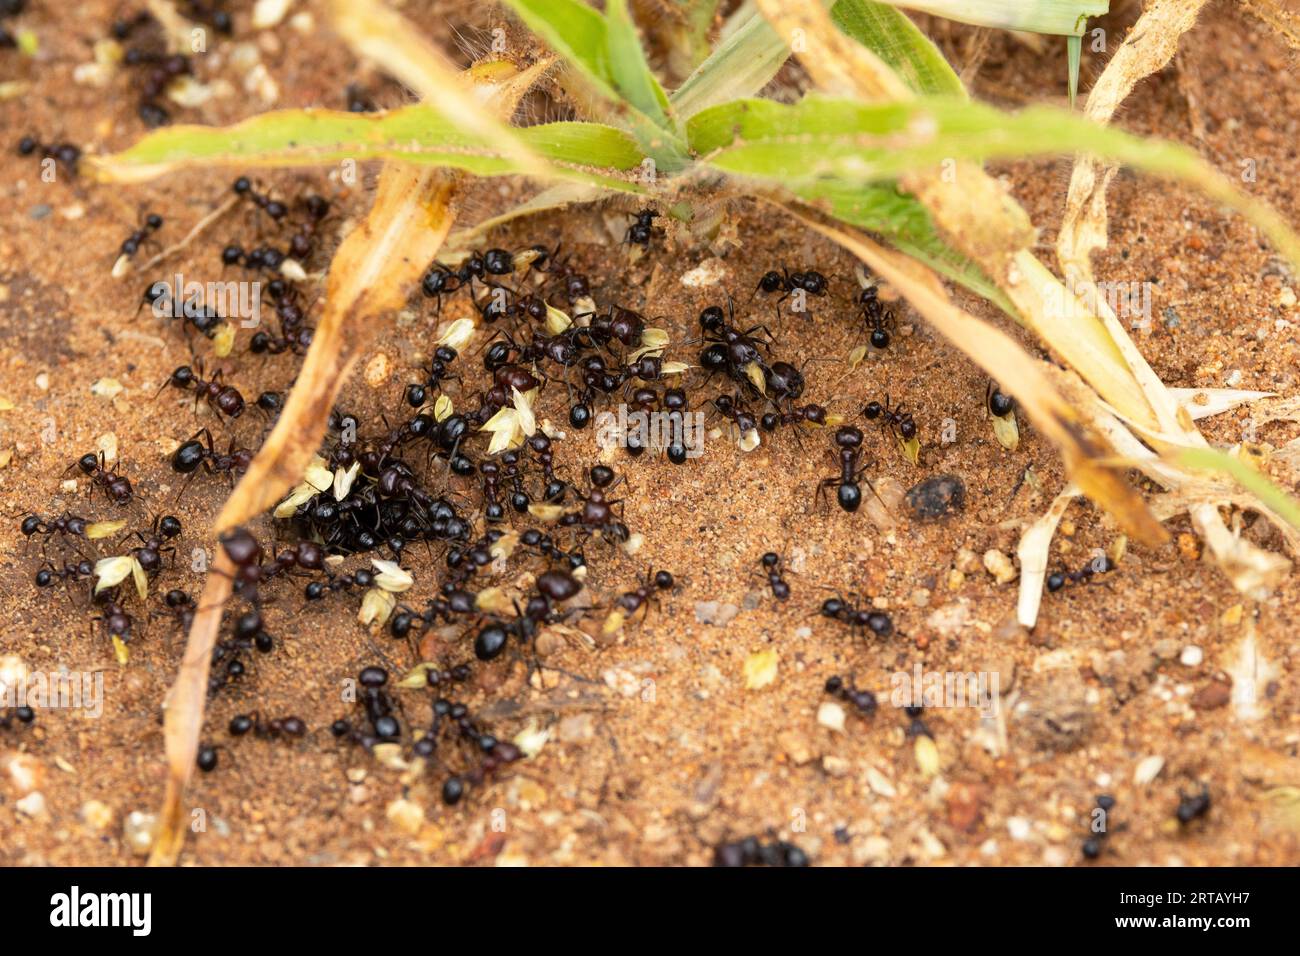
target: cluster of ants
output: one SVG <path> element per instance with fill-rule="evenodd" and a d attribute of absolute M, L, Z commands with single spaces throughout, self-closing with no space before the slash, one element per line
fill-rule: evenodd
<path fill-rule="evenodd" d="M 426 630 L 458 628 L 478 667 L 508 655 L 538 667 L 534 642 L 543 629 L 603 611 L 615 626 L 648 609 L 677 583 L 668 570 L 648 571 L 629 589 L 598 602 L 587 589 L 588 554 L 631 543 L 618 490 L 623 481 L 609 465 L 589 466 L 576 480 L 557 466 L 554 443 L 561 433 L 546 420 L 501 452 L 488 453 L 485 426 L 546 390 L 564 392 L 568 426 L 585 430 L 603 406 L 615 403 L 680 419 L 694 407 L 725 420 L 739 441 L 788 431 L 799 444 L 813 430 L 826 430 L 836 471 L 815 486 L 819 501 L 831 488 L 845 513 L 859 510 L 871 461 L 863 430 L 806 398 L 804 367 L 772 353 L 778 340 L 765 325 L 738 323 L 733 299 L 703 308 L 698 319 L 696 369 L 665 361 L 666 336 L 628 303 L 595 304 L 592 280 L 556 247 L 471 250 L 455 261 L 430 263 L 419 289 L 437 317 L 454 298 L 465 296 L 487 334 L 485 343 L 468 353 L 463 340 L 439 340 L 401 392 L 406 413 L 375 428 L 341 407 L 333 410 L 317 462 L 327 481 L 304 485 L 274 512 L 274 546 L 244 527 L 221 536 L 233 596 L 226 623 L 212 653 L 208 694 L 236 694 L 256 659 L 281 643 L 264 626 L 263 608 L 293 579 L 308 606 L 382 588 L 381 563 L 400 563 L 411 546 L 442 557 L 438 588 L 424 602 L 394 602 L 382 619 L 393 640 L 415 643 Z M 443 772 L 442 797 L 449 805 L 522 756 L 519 747 L 492 734 L 450 690 L 471 679 L 471 664 L 450 660 L 424 666 L 430 717 L 425 730 L 388 686 L 391 666 L 369 665 L 359 672 L 358 713 L 338 718 L 329 729 L 336 739 L 368 750 L 394 744 Z M 256 242 L 228 241 L 219 250 L 220 266 L 272 277 L 265 284 L 279 327 L 258 329 L 244 348 L 252 355 L 302 355 L 313 341 L 307 300 L 300 288 L 331 212 L 331 201 L 315 194 L 285 199 L 241 176 L 231 186 L 251 215 Z M 184 480 L 178 498 L 201 475 L 235 478 L 248 470 L 257 451 L 230 434 L 222 452 L 212 430 L 232 428 L 250 407 L 273 419 L 283 407 L 284 392 L 267 390 L 249 401 L 223 368 L 196 359 L 173 370 L 159 390 L 186 391 L 216 419 L 176 447 L 169 464 Z M 212 340 L 229 321 L 212 306 L 155 281 L 141 303 Z M 858 635 L 886 639 L 896 632 L 888 612 L 837 596 L 823 601 L 818 612 Z M 831 280 L 814 268 L 765 271 L 753 293 L 785 300 L 828 296 Z M 227 723 L 229 737 L 292 741 L 308 737 L 307 724 L 295 715 L 269 719 L 246 707 Z M 164 515 L 125 553 L 152 582 L 180 529 L 178 520 Z M 718 848 L 725 863 L 801 865 L 808 860 L 795 846 L 750 839 Z M 186 60 L 136 51 L 127 60 L 149 69 L 141 110 L 147 122 L 167 120 L 147 107 L 171 79 L 189 71 Z M 871 348 L 889 349 L 895 315 L 870 284 L 855 299 Z M 129 479 L 93 454 L 74 464 L 117 507 L 133 501 Z M 104 630 L 126 642 L 134 626 L 123 583 L 96 592 Z M 887 395 L 859 412 L 906 444 L 920 431 L 912 415 Z M 90 581 L 97 563 L 79 553 L 37 572 L 38 586 Z M 24 534 L 84 538 L 90 520 L 67 515 L 25 518 Z M 163 591 L 163 613 L 187 630 L 199 608 L 185 589 Z M 649 250 L 658 234 L 655 209 L 633 214 L 623 241 Z M 758 562 L 776 601 L 792 597 L 781 555 L 769 551 Z M 875 696 L 836 677 L 825 688 L 868 717 L 876 708 Z M 162 217 L 150 212 L 120 246 L 120 255 L 131 257 L 163 227 Z M 43 147 L 29 136 L 20 147 L 75 165 L 75 147 Z M 507 598 L 498 585 L 511 563 L 530 568 Z M 215 771 L 222 745 L 206 742 L 199 749 L 198 768 Z M 994 414 L 1008 414 L 1011 401 L 991 387 L 987 401 Z M 689 458 L 679 439 L 661 450 L 679 466 Z M 114 29 L 123 40 L 148 22 L 144 15 Z M 622 445 L 631 459 L 648 451 L 630 432 Z M 343 567 L 350 558 L 374 556 L 377 568 Z M 708 398 L 697 394 L 720 380 L 724 389 Z M 349 109 L 372 106 L 349 93 Z"/>
<path fill-rule="evenodd" d="M 135 617 L 125 608 L 133 585 L 143 601 L 145 591 L 162 570 L 166 559 L 174 563 L 175 543 L 183 533 L 181 522 L 173 515 L 158 515 L 147 530 L 135 530 L 116 540 L 115 555 L 104 557 L 99 542 L 120 533 L 127 523 L 125 519 L 97 522 L 66 511 L 52 517 L 30 512 L 21 517 L 20 529 L 28 543 L 39 538 L 44 559 L 32 578 L 38 589 L 50 589 L 60 585 L 72 596 L 80 590 L 98 613 L 91 621 L 119 647 L 119 657 L 132 639 L 136 626 Z M 70 465 L 68 470 L 78 470 L 89 479 L 91 495 L 99 489 L 115 507 L 127 506 L 137 496 L 128 478 L 106 464 L 103 454 L 88 453 Z M 173 612 L 175 599 L 169 593 L 163 613 Z M 58 544 L 56 555 L 50 556 L 50 544 Z M 120 574 L 111 574 L 116 567 L 122 569 Z"/>

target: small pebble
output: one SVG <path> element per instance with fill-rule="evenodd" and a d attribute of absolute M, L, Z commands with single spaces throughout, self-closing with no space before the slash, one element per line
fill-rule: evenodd
<path fill-rule="evenodd" d="M 123 831 L 124 839 L 129 849 L 134 855 L 142 857 L 147 855 L 152 847 L 156 835 L 157 819 L 155 814 L 142 811 L 133 811 L 124 818 Z"/>
<path fill-rule="evenodd" d="M 109 806 L 101 801 L 93 799 L 83 804 L 80 813 L 85 823 L 94 829 L 103 832 L 111 826 L 113 819 L 113 811 Z"/>
<path fill-rule="evenodd" d="M 710 601 L 704 601 L 695 603 L 695 616 L 698 623 L 724 626 L 731 622 L 738 615 L 740 608 L 733 604 Z"/>
<path fill-rule="evenodd" d="M 364 379 L 369 387 L 376 389 L 383 387 L 389 380 L 391 373 L 391 363 L 386 353 L 380 352 L 375 355 L 366 366 L 364 373 Z"/>
<path fill-rule="evenodd" d="M 1018 572 L 1010 558 L 1000 550 L 990 549 L 984 553 L 982 561 L 985 568 L 998 584 L 1005 584 L 1013 581 L 1018 577 Z"/>
<path fill-rule="evenodd" d="M 839 703 L 832 701 L 825 701 L 820 704 L 817 713 L 817 723 L 835 732 L 843 733 L 845 729 L 846 714 L 843 708 Z"/>
<path fill-rule="evenodd" d="M 1179 659 L 1181 664 L 1188 667 L 1195 667 L 1201 664 L 1203 660 L 1203 651 L 1199 646 L 1192 644 L 1183 648 Z"/>
<path fill-rule="evenodd" d="M 45 796 L 39 791 L 34 791 L 14 802 L 15 809 L 22 815 L 33 818 L 45 815 L 47 807 Z"/>
<path fill-rule="evenodd" d="M 916 517 L 923 519 L 935 519 L 944 517 L 964 510 L 966 501 L 965 488 L 961 479 L 954 475 L 942 475 L 927 479 L 914 486 L 906 492 L 906 500 Z"/>
<path fill-rule="evenodd" d="M 1157 777 L 1164 765 L 1165 759 L 1157 754 L 1145 758 L 1139 762 L 1134 771 L 1134 783 L 1140 786 L 1151 783 Z"/>

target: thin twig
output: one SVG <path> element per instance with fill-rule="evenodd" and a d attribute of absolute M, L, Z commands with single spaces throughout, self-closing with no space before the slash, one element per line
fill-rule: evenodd
<path fill-rule="evenodd" d="M 147 272 L 160 263 L 182 251 L 213 224 L 233 209 L 240 201 L 238 196 L 230 196 L 223 204 L 198 221 L 180 241 L 156 254 L 142 265 L 135 268 L 132 272 Z"/>

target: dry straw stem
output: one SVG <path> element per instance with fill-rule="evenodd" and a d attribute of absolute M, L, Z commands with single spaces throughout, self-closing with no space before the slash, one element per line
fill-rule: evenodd
<path fill-rule="evenodd" d="M 1128 97 L 1138 82 L 1163 68 L 1172 60 L 1182 35 L 1191 29 L 1199 13 L 1209 0 L 1155 0 L 1149 3 L 1091 90 L 1084 111 L 1088 118 L 1103 124 L 1108 123 L 1121 103 Z M 1092 276 L 1090 257 L 1095 250 L 1105 248 L 1108 240 L 1106 190 L 1118 168 L 1113 165 L 1102 167 L 1091 157 L 1079 156 L 1073 169 L 1064 216 L 1057 241 L 1058 260 L 1067 277 L 1077 280 L 1090 280 Z"/>
<path fill-rule="evenodd" d="M 164 701 L 164 734 L 168 765 L 163 803 L 155 839 L 148 861 L 150 866 L 169 866 L 175 863 L 183 847 L 187 825 L 183 797 L 197 757 L 198 742 L 201 735 L 213 643 L 218 632 L 225 604 L 231 593 L 233 564 L 220 548 L 207 576 L 178 674 Z"/>
<path fill-rule="evenodd" d="M 1070 483 L 1054 500 L 1047 512 L 1024 531 L 1017 548 L 1017 556 L 1020 566 L 1020 578 L 1017 611 L 1018 622 L 1024 627 L 1031 629 L 1035 626 L 1042 598 L 1042 592 L 1047 572 L 1051 541 L 1060 522 L 1072 501 L 1079 495 L 1079 489 Z"/>

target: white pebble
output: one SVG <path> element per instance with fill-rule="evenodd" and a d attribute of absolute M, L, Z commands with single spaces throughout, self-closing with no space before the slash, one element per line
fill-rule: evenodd
<path fill-rule="evenodd" d="M 846 714 L 843 708 L 839 703 L 831 701 L 824 701 L 819 707 L 817 714 L 817 720 L 820 725 L 836 732 L 843 733 L 845 729 Z"/>
<path fill-rule="evenodd" d="M 1145 785 L 1151 783 L 1161 771 L 1165 761 L 1163 756 L 1157 755 L 1151 755 L 1139 762 L 1134 772 L 1134 782 L 1138 785 Z"/>
<path fill-rule="evenodd" d="M 1194 644 L 1185 646 L 1180 655 L 1180 661 L 1184 666 L 1191 667 L 1199 666 L 1202 662 L 1204 657 L 1203 650 L 1197 645 Z"/>
<path fill-rule="evenodd" d="M 284 17 L 290 8 L 292 0 L 257 0 L 253 10 L 252 24 L 255 29 L 265 29 L 276 26 Z"/>
<path fill-rule="evenodd" d="M 682 275 L 680 280 L 682 285 L 689 288 L 698 288 L 716 285 L 726 274 L 727 270 L 722 261 L 716 258 L 710 258 L 701 263 L 697 268 L 688 271 Z"/>
<path fill-rule="evenodd" d="M 1030 821 L 1026 818 L 1017 816 L 1009 818 L 1007 822 L 1008 831 L 1013 840 L 1024 842 L 1029 839 L 1032 831 L 1032 826 Z"/>
<path fill-rule="evenodd" d="M 43 815 L 46 811 L 46 799 L 40 791 L 34 791 L 15 802 L 15 807 L 18 812 L 29 817 L 37 817 Z"/>

